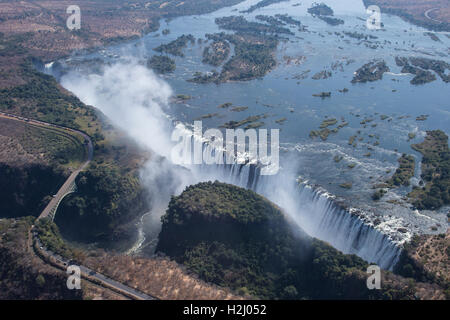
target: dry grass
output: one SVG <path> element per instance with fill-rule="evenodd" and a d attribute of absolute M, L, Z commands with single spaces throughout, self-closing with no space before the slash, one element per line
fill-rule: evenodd
<path fill-rule="evenodd" d="M 448 0 L 369 0 L 368 2 L 373 3 L 377 5 L 382 9 L 399 9 L 413 16 L 416 20 L 431 23 L 434 21 L 429 19 L 424 15 L 428 10 L 437 9 L 429 12 L 429 17 L 438 21 L 443 22 L 450 23 L 450 8 Z"/>
<path fill-rule="evenodd" d="M 436 235 L 430 236 L 425 236 L 420 239 L 420 242 L 412 256 L 423 264 L 425 270 L 434 274 L 448 282 L 450 281 L 450 259 L 449 255 L 450 247 L 450 230 L 448 230 L 445 236 Z"/>
<path fill-rule="evenodd" d="M 102 252 L 88 258 L 83 262 L 95 270 L 108 276 L 129 286 L 156 297 L 160 299 L 171 300 L 181 300 L 185 299 L 192 300 L 219 300 L 242 299 L 242 298 L 233 294 L 228 290 L 215 285 L 206 283 L 195 276 L 190 274 L 175 262 L 165 258 L 143 258 L 118 255 L 113 256 Z"/>

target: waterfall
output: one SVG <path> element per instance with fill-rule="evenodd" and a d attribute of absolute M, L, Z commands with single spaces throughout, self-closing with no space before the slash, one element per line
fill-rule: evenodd
<path fill-rule="evenodd" d="M 364 221 L 356 214 L 354 209 L 348 209 L 337 203 L 330 195 L 320 188 L 314 188 L 306 184 L 299 184 L 291 178 L 282 175 L 277 177 L 259 175 L 260 169 L 255 165 L 231 164 L 233 165 L 203 165 L 198 168 L 198 174 L 203 175 L 208 180 L 213 179 L 250 189 L 266 197 L 279 206 L 305 231 L 310 235 L 327 242 L 337 249 L 347 254 L 355 254 L 362 258 L 370 263 L 374 263 L 386 270 L 392 270 L 399 258 L 402 249 L 384 233 Z"/>

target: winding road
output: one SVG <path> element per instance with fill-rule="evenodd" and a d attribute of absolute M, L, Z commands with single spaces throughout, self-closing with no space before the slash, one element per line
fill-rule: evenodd
<path fill-rule="evenodd" d="M 59 204 L 66 195 L 72 192 L 71 189 L 79 173 L 85 169 L 93 159 L 93 144 L 91 138 L 85 133 L 81 131 L 40 121 L 1 112 L 0 117 L 7 119 L 23 122 L 27 124 L 48 128 L 58 128 L 73 134 L 80 134 L 85 140 L 85 145 L 87 149 L 87 159 L 77 170 L 73 171 L 65 182 L 37 219 L 38 220 L 49 217 L 53 218 L 52 214 L 57 214 L 51 211 L 59 205 Z M 146 294 L 107 277 L 88 268 L 80 265 L 81 276 L 88 281 L 113 290 L 129 298 L 137 300 L 157 300 L 157 298 Z M 68 266 L 72 264 L 71 262 L 44 247 L 39 238 L 33 226 L 29 234 L 33 236 L 36 244 L 34 248 L 37 254 L 47 263 L 66 272 Z M 28 245 L 32 245 L 32 240 L 30 237 Z"/>

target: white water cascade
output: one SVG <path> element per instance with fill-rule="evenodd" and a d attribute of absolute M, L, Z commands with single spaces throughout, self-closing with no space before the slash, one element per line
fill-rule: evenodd
<path fill-rule="evenodd" d="M 327 193 L 319 188 L 314 188 L 306 184 L 298 184 L 293 177 L 289 177 L 282 173 L 276 176 L 265 176 L 259 175 L 260 169 L 254 165 L 244 165 L 234 164 L 232 165 L 205 165 L 191 169 L 195 176 L 203 177 L 202 181 L 211 180 L 217 180 L 250 189 L 266 197 L 279 206 L 305 231 L 310 235 L 327 242 L 344 253 L 357 255 L 370 263 L 374 263 L 384 269 L 392 270 L 397 262 L 402 249 L 391 240 L 388 236 L 362 220 L 357 214 L 356 210 L 346 208 L 339 204 Z"/>

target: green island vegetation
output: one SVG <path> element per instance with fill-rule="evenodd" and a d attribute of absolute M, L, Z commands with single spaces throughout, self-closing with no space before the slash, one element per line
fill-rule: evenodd
<path fill-rule="evenodd" d="M 275 123 L 280 124 L 280 125 L 284 124 L 284 122 L 288 119 L 284 117 L 282 118 L 281 118 L 275 121 Z"/>
<path fill-rule="evenodd" d="M 254 129 L 260 128 L 261 127 L 265 125 L 265 123 L 263 122 L 255 122 L 251 123 L 244 127 L 245 130 Z"/>
<path fill-rule="evenodd" d="M 413 189 L 409 196 L 414 206 L 420 209 L 436 210 L 442 206 L 450 204 L 450 154 L 448 144 L 448 137 L 442 130 L 436 130 L 432 131 L 428 131 L 424 141 L 419 144 L 413 144 L 412 148 L 422 154 L 421 170 L 422 172 L 421 177 L 426 184 L 422 187 L 417 187 Z"/>
<path fill-rule="evenodd" d="M 341 19 L 330 17 L 334 15 L 334 12 L 330 7 L 323 3 L 313 3 L 312 7 L 308 9 L 308 13 L 322 20 L 328 24 L 334 26 L 341 25 L 339 24 L 344 24 L 344 21 Z"/>
<path fill-rule="evenodd" d="M 361 33 L 355 32 L 357 31 L 353 32 L 343 31 L 343 35 L 344 34 L 352 38 L 360 40 L 377 39 L 378 39 L 378 37 L 373 35 L 369 35 Z"/>
<path fill-rule="evenodd" d="M 192 96 L 184 94 L 178 94 L 174 97 L 178 100 L 182 101 L 186 101 L 192 99 Z"/>
<path fill-rule="evenodd" d="M 232 107 L 232 103 L 228 102 L 224 103 L 218 106 L 218 108 L 225 109 L 230 107 L 231 105 Z"/>
<path fill-rule="evenodd" d="M 241 112 L 246 110 L 249 108 L 246 106 L 237 106 L 239 107 L 234 107 L 230 109 L 230 111 L 235 112 Z"/>
<path fill-rule="evenodd" d="M 249 7 L 249 9 L 241 12 L 244 13 L 250 13 L 258 9 L 274 4 L 281 2 L 287 1 L 289 0 L 262 0 L 257 3 Z"/>
<path fill-rule="evenodd" d="M 240 121 L 236 121 L 232 120 L 228 122 L 221 126 L 221 128 L 231 129 L 235 129 L 244 125 L 247 125 L 253 123 L 258 122 L 258 120 L 262 119 L 267 117 L 267 115 L 257 115 L 253 116 L 250 116 Z"/>
<path fill-rule="evenodd" d="M 212 82 L 218 84 L 220 83 L 220 75 L 217 71 L 213 70 L 215 71 L 207 72 L 204 74 L 200 72 L 195 72 L 193 76 L 194 77 L 186 81 L 191 82 L 201 84 L 211 83 Z"/>
<path fill-rule="evenodd" d="M 351 82 L 354 83 L 364 83 L 369 81 L 371 82 L 381 80 L 385 72 L 389 72 L 390 70 L 385 61 L 383 60 L 381 61 L 373 61 L 365 64 L 356 71 L 354 76 Z"/>
<path fill-rule="evenodd" d="M 323 120 L 320 126 L 321 129 L 326 128 L 330 126 L 332 126 L 338 123 L 338 120 L 334 118 L 329 118 L 331 119 L 327 119 Z"/>
<path fill-rule="evenodd" d="M 147 62 L 147 67 L 148 67 L 152 69 L 156 72 L 160 74 L 170 73 L 171 72 L 175 71 L 176 67 L 176 65 L 175 61 L 167 56 L 157 55 L 153 55 Z"/>
<path fill-rule="evenodd" d="M 312 7 L 307 10 L 311 15 L 315 15 L 332 16 L 334 15 L 334 11 L 328 6 L 324 3 L 313 3 Z"/>
<path fill-rule="evenodd" d="M 332 134 L 337 134 L 341 128 L 342 129 L 350 123 L 346 122 L 342 117 L 342 120 L 340 124 L 336 127 L 331 130 L 327 127 L 336 125 L 338 122 L 338 120 L 334 118 L 329 118 L 331 119 L 327 119 L 323 120 L 319 127 L 320 130 L 312 130 L 309 135 L 311 139 L 312 138 L 320 137 L 323 141 L 326 141 L 329 135 Z"/>
<path fill-rule="evenodd" d="M 272 16 L 262 15 L 257 15 L 255 18 L 260 21 L 265 22 L 271 25 L 278 26 L 285 26 L 286 24 L 278 19 Z"/>
<path fill-rule="evenodd" d="M 401 73 L 410 73 L 416 76 L 409 82 L 416 85 L 428 83 L 436 80 L 436 76 L 430 71 L 433 71 L 446 83 L 450 82 L 450 76 L 446 70 L 450 70 L 450 64 L 444 61 L 418 57 L 409 57 L 411 58 L 397 56 L 395 59 L 397 66 L 402 67 Z"/>
<path fill-rule="evenodd" d="M 335 26 L 339 25 L 344 24 L 344 20 L 337 18 L 330 17 L 326 16 L 317 16 L 317 17 L 325 22 L 330 25 Z"/>
<path fill-rule="evenodd" d="M 326 79 L 332 76 L 332 72 L 325 70 L 323 70 L 313 75 L 312 78 L 313 80 L 317 80 Z"/>
<path fill-rule="evenodd" d="M 342 188 L 347 189 L 351 189 L 353 186 L 354 185 L 350 182 L 344 182 L 346 183 L 341 183 L 339 186 Z"/>
<path fill-rule="evenodd" d="M 280 20 L 287 24 L 299 27 L 303 26 L 302 25 L 301 21 L 295 19 L 291 17 L 286 14 L 276 14 L 275 17 Z"/>
<path fill-rule="evenodd" d="M 183 35 L 177 38 L 177 39 L 166 44 L 163 44 L 153 49 L 154 51 L 164 53 L 170 54 L 175 56 L 184 57 L 183 49 L 186 48 L 189 42 L 193 44 L 195 44 L 195 38 L 190 34 L 188 35 Z"/>
<path fill-rule="evenodd" d="M 417 117 L 416 116 L 416 121 L 426 121 L 428 119 L 429 115 L 421 115 Z"/>
<path fill-rule="evenodd" d="M 220 28 L 237 31 L 235 34 L 217 33 L 219 34 L 207 34 L 206 36 L 209 40 L 225 42 L 226 41 L 234 45 L 234 54 L 223 66 L 221 72 L 214 71 L 204 74 L 196 72 L 193 79 L 187 80 L 196 83 L 218 83 L 230 81 L 246 81 L 262 77 L 273 69 L 276 65 L 274 54 L 278 44 L 278 37 L 266 34 L 266 32 L 277 32 L 277 30 L 272 30 L 270 26 L 254 22 L 249 22 L 242 17 L 224 17 L 222 18 L 217 18 L 216 21 Z"/>
<path fill-rule="evenodd" d="M 265 34 L 281 34 L 294 35 L 290 29 L 284 27 L 273 25 L 269 25 L 256 22 L 251 22 L 247 20 L 242 16 L 230 16 L 228 17 L 223 17 L 215 19 L 216 24 L 222 29 L 235 31 L 241 34 L 249 33 L 262 35 Z"/>
<path fill-rule="evenodd" d="M 381 290 L 368 290 L 366 284 L 367 276 L 366 271 L 368 264 L 355 255 L 345 255 L 324 242 L 310 237 L 299 228 L 295 230 L 290 226 L 286 217 L 279 208 L 263 197 L 249 190 L 218 182 L 204 182 L 187 188 L 180 196 L 172 197 L 166 213 L 162 218 L 163 225 L 156 250 L 183 264 L 202 279 L 229 288 L 242 295 L 265 299 L 413 299 L 417 283 L 383 271 L 383 285 Z"/>
<path fill-rule="evenodd" d="M 314 94 L 311 96 L 318 97 L 322 98 L 322 99 L 331 97 L 331 92 L 320 92 L 322 93 Z"/>
<path fill-rule="evenodd" d="M 391 178 L 386 181 L 386 183 L 389 187 L 410 186 L 410 179 L 414 176 L 415 168 L 415 158 L 411 155 L 403 154 L 398 160 L 399 166 L 394 173 Z"/>
<path fill-rule="evenodd" d="M 230 44 L 226 41 L 222 41 L 216 40 L 209 46 L 204 49 L 202 62 L 208 64 L 215 66 L 220 66 L 228 58 L 231 51 Z"/>
<path fill-rule="evenodd" d="M 206 114 L 201 116 L 196 119 L 196 120 L 209 119 L 219 115 L 219 113 L 208 113 L 210 114 Z"/>
<path fill-rule="evenodd" d="M 372 199 L 375 201 L 377 201 L 381 199 L 386 193 L 387 191 L 381 188 L 382 189 L 377 189 L 372 195 Z"/>

